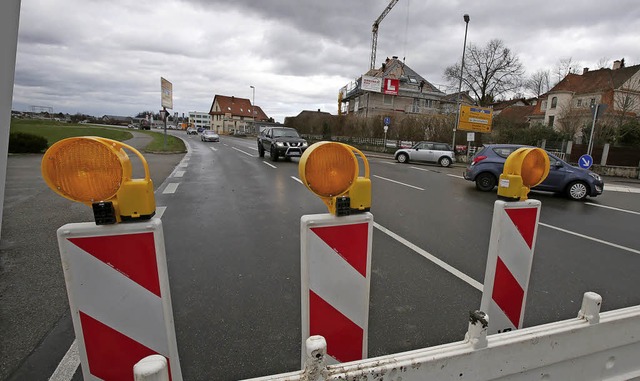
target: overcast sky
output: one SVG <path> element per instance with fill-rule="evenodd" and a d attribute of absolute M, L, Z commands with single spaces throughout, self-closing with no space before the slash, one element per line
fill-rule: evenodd
<path fill-rule="evenodd" d="M 387 0 L 22 0 L 13 104 L 13 110 L 28 111 L 32 105 L 53 107 L 54 112 L 133 116 L 142 110 L 160 110 L 160 76 L 173 83 L 173 112 L 209 111 L 215 94 L 253 99 L 251 86 L 255 86 L 255 103 L 278 122 L 305 110 L 320 110 L 336 114 L 338 89 L 368 71 L 371 52 L 371 25 L 388 4 Z M 387 57 L 396 56 L 434 85 L 445 85 L 443 70 L 461 59 L 465 27 L 462 14 L 470 14 L 467 43 L 483 46 L 491 39 L 499 38 L 518 56 L 528 75 L 538 70 L 554 70 L 561 58 L 571 58 L 581 73 L 583 67 L 597 68 L 597 64 L 623 58 L 627 66 L 640 64 L 640 3 L 636 0 L 603 2 L 590 0 L 542 0 L 534 2 L 508 1 L 400 0 L 379 26 L 376 67 Z"/>

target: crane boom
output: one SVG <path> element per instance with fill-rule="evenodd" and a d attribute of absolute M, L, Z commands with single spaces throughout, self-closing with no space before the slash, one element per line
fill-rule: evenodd
<path fill-rule="evenodd" d="M 400 0 L 391 0 L 385 9 L 381 14 L 374 22 L 372 28 L 372 43 L 371 54 L 370 69 L 373 69 L 375 66 L 376 53 L 377 45 L 377 39 L 379 24 L 386 16 L 396 4 Z"/>

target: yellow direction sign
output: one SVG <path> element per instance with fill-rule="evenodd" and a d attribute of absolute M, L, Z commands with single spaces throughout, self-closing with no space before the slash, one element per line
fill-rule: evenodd
<path fill-rule="evenodd" d="M 492 109 L 488 108 L 474 106 L 460 105 L 460 112 L 458 129 L 463 130 L 479 132 L 491 132 L 492 120 Z"/>

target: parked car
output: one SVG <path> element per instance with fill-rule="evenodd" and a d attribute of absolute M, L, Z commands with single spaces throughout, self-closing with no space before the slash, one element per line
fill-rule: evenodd
<path fill-rule="evenodd" d="M 532 189 L 566 194 L 572 200 L 582 200 L 589 196 L 594 197 L 602 194 L 604 186 L 602 178 L 597 174 L 588 170 L 573 166 L 552 154 L 548 153 L 550 164 L 549 174 L 545 180 Z M 490 191 L 494 189 L 501 174 L 507 157 L 518 148 L 529 146 L 506 144 L 486 145 L 474 155 L 464 174 L 464 178 L 470 181 L 474 181 L 478 190 L 485 191 Z"/>
<path fill-rule="evenodd" d="M 400 163 L 407 163 L 411 161 L 422 162 L 428 162 L 437 163 L 444 167 L 448 167 L 455 162 L 455 158 L 454 153 L 450 146 L 446 143 L 428 142 L 418 142 L 410 148 L 403 148 L 396 151 L 394 155 L 395 159 Z"/>
<path fill-rule="evenodd" d="M 204 130 L 200 136 L 201 136 L 201 141 L 205 141 L 205 142 L 209 141 L 214 142 L 219 142 L 220 139 L 218 134 L 212 130 Z"/>
<path fill-rule="evenodd" d="M 259 134 L 257 140 L 258 152 L 260 157 L 264 157 L 265 152 L 269 152 L 270 158 L 273 161 L 277 161 L 280 156 L 290 159 L 292 157 L 300 157 L 308 146 L 307 141 L 301 137 L 295 129 L 283 127 L 268 127 Z"/>
<path fill-rule="evenodd" d="M 195 129 L 197 128 L 190 127 L 189 126 L 186 130 L 187 135 L 197 135 L 198 133 L 199 132 Z"/>

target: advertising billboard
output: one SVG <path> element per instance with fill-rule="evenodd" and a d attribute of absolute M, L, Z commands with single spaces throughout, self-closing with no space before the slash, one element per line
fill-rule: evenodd
<path fill-rule="evenodd" d="M 398 95 L 399 83 L 399 79 L 395 79 L 385 78 L 384 83 L 384 91 L 383 89 L 384 94 L 391 95 Z"/>
<path fill-rule="evenodd" d="M 172 97 L 172 83 L 165 79 L 161 77 L 161 106 L 168 109 L 172 109 L 173 108 Z"/>
<path fill-rule="evenodd" d="M 461 105 L 459 118 L 458 129 L 477 132 L 491 132 L 492 122 L 492 109 L 488 108 L 465 105 Z"/>
<path fill-rule="evenodd" d="M 362 76 L 361 87 L 362 90 L 367 91 L 377 92 L 381 92 L 382 86 L 382 78 L 380 78 L 369 76 Z"/>

